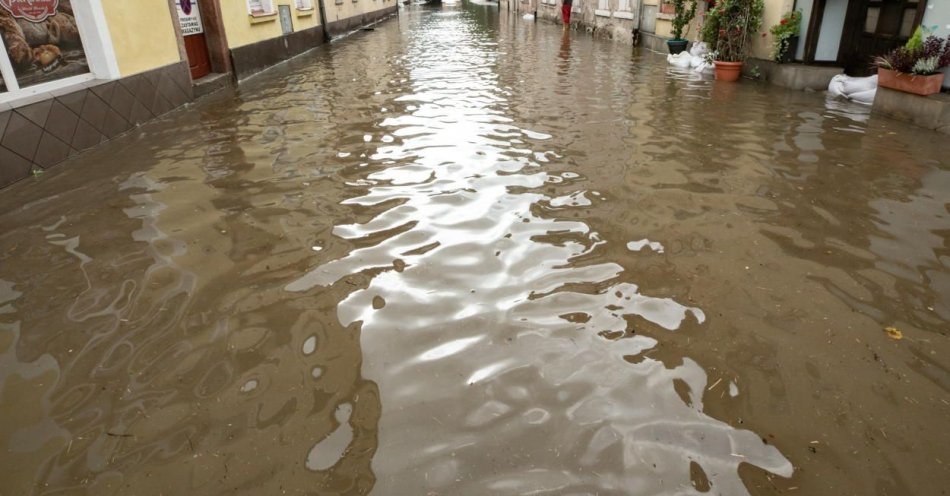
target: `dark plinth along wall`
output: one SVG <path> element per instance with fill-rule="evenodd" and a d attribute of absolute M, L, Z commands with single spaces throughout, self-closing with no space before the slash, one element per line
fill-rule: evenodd
<path fill-rule="evenodd" d="M 325 41 L 324 26 L 315 27 L 243 46 L 230 49 L 235 76 L 239 80 L 243 79 L 289 58 L 296 56 L 321 44 Z M 395 14 L 398 9 L 397 5 L 387 8 L 355 16 L 330 23 L 326 25 L 327 32 L 333 37 L 359 28 Z"/>
<path fill-rule="evenodd" d="M 302 53 L 324 42 L 324 33 L 322 25 L 312 28 L 295 32 L 282 36 L 231 49 L 231 53 L 235 75 L 240 80 L 289 58 Z"/>
<path fill-rule="evenodd" d="M 193 94 L 187 61 L 112 81 L 92 82 L 74 91 L 52 95 L 39 95 L 40 101 L 11 109 L 0 109 L 0 188 L 31 175 L 32 170 L 49 168 L 82 151 L 93 147 L 193 100 Z"/>
<path fill-rule="evenodd" d="M 328 23 L 327 28 L 328 32 L 333 36 L 349 32 L 366 25 L 373 23 L 397 13 L 398 7 L 396 5 L 374 11 Z"/>

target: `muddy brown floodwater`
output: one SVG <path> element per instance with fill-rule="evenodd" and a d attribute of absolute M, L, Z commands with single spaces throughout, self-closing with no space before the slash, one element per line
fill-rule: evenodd
<path fill-rule="evenodd" d="M 751 82 L 718 84 L 673 71 L 661 57 L 499 13 L 496 7 L 446 5 L 439 9 L 412 8 L 376 28 L 313 52 L 74 159 L 69 164 L 0 192 L 0 489 L 3 495 L 316 494 L 437 495 L 527 494 L 940 495 L 950 488 L 950 242 L 950 149 L 944 136 L 867 115 L 867 110 Z M 892 325 L 903 333 L 898 341 L 883 331 Z"/>

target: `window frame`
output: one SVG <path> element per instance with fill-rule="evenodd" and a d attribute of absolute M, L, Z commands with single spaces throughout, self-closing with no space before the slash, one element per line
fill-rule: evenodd
<path fill-rule="evenodd" d="M 73 4 L 74 15 L 88 66 L 89 72 L 29 86 L 24 88 L 19 85 L 2 36 L 0 36 L 0 77 L 4 81 L 5 90 L 0 93 L 0 103 L 15 106 L 25 100 L 34 101 L 36 96 L 47 92 L 51 98 L 55 94 L 74 91 L 94 80 L 110 80 L 120 78 L 120 73 L 105 14 L 100 0 L 88 0 Z"/>

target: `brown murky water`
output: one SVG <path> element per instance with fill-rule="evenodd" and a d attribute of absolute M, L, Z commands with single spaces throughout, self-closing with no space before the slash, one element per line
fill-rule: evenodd
<path fill-rule="evenodd" d="M 450 495 L 501 494 L 679 494 L 938 495 L 950 487 L 950 345 L 950 170 L 946 138 L 806 94 L 755 84 L 716 84 L 671 71 L 659 57 L 504 15 L 491 6 L 446 6 L 438 10 L 419 9 L 302 58 L 100 148 L 40 178 L 0 193 L 0 494 L 305 494 Z M 898 326 L 904 339 L 889 339 L 886 326 Z"/>

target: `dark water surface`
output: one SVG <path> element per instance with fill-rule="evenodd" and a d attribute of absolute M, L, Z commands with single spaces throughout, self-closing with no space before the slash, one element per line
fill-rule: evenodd
<path fill-rule="evenodd" d="M 0 193 L 0 494 L 375 494 L 380 495 L 663 494 L 937 495 L 950 488 L 950 269 L 950 149 L 944 136 L 868 116 L 865 110 L 756 83 L 717 84 L 672 71 L 655 55 L 498 13 L 492 6 L 446 6 L 437 10 L 408 10 L 394 20 L 303 57 L 73 160 L 71 164 Z M 903 340 L 888 338 L 887 326 L 900 328 Z"/>

